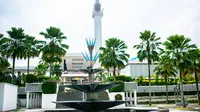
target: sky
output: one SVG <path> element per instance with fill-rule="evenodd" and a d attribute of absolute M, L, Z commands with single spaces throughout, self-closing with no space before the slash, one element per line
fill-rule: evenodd
<path fill-rule="evenodd" d="M 102 20 L 102 35 L 103 47 L 104 45 L 104 41 L 112 37 L 117 37 L 122 40 L 127 44 L 128 48 L 127 52 L 132 56 L 130 57 L 135 57 L 137 52 L 132 46 L 140 42 L 139 37 L 139 32 L 146 30 L 150 30 L 156 33 L 159 38 L 160 36 L 162 41 L 165 41 L 168 36 L 175 34 L 182 34 L 186 36 L 191 38 L 193 43 L 200 45 L 200 40 L 198 39 L 200 36 L 200 8 L 198 7 L 200 4 L 200 0 L 100 0 L 103 10 L 104 14 Z M 67 36 L 67 40 L 63 42 L 71 46 L 67 52 L 72 53 L 77 53 L 81 52 L 86 51 L 85 39 L 89 37 L 94 37 L 94 21 L 92 17 L 93 5 L 95 0 L 0 0 L 0 32 L 7 36 L 6 31 L 10 30 L 12 26 L 13 27 L 21 27 L 25 29 L 25 33 L 34 36 L 38 39 L 43 39 L 39 32 L 43 31 L 50 26 L 54 26 L 60 28 L 63 33 Z M 16 62 L 16 66 L 27 66 L 26 61 L 18 61 Z M 32 59 L 31 66 L 37 65 L 39 59 Z"/>

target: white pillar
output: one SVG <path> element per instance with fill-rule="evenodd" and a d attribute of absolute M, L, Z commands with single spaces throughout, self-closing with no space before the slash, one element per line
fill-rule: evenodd
<path fill-rule="evenodd" d="M 34 98 L 33 96 L 34 100 L 34 107 L 37 107 L 37 104 L 36 93 L 34 93 Z"/>
<path fill-rule="evenodd" d="M 128 97 L 128 92 L 126 90 L 125 95 L 125 100 L 129 100 Z M 126 106 L 128 106 L 128 102 L 126 102 Z"/>
<path fill-rule="evenodd" d="M 133 105 L 132 100 L 132 92 L 130 92 L 130 105 L 132 106 Z"/>
<path fill-rule="evenodd" d="M 137 106 L 137 92 L 138 91 L 134 90 L 134 106 Z"/>
<path fill-rule="evenodd" d="M 36 92 L 36 107 L 38 107 L 38 94 Z"/>
<path fill-rule="evenodd" d="M 35 94 L 33 92 L 32 97 L 32 106 L 34 109 L 35 105 Z"/>
<path fill-rule="evenodd" d="M 27 92 L 26 97 L 26 108 L 29 108 L 29 94 L 31 93 Z"/>
<path fill-rule="evenodd" d="M 66 85 L 66 77 L 63 77 L 64 85 Z"/>
<path fill-rule="evenodd" d="M 29 108 L 32 108 L 32 93 L 30 93 L 29 106 Z"/>
<path fill-rule="evenodd" d="M 128 92 L 125 92 L 125 100 L 128 100 Z"/>

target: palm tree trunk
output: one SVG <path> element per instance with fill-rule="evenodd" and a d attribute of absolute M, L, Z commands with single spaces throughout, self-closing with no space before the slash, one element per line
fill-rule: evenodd
<path fill-rule="evenodd" d="M 183 107 L 186 107 L 184 95 L 183 84 L 183 79 L 182 74 L 180 69 L 179 74 L 180 74 L 180 78 L 181 90 L 181 94 L 183 105 Z"/>
<path fill-rule="evenodd" d="M 29 69 L 30 61 L 30 57 L 28 55 L 28 59 L 27 68 L 27 74 L 29 74 Z"/>
<path fill-rule="evenodd" d="M 49 68 L 50 72 L 50 79 L 52 75 L 52 63 L 50 63 L 50 70 Z"/>
<path fill-rule="evenodd" d="M 14 77 L 15 73 L 14 74 L 15 70 L 15 58 L 16 58 L 14 54 L 13 56 L 13 64 L 12 73 L 12 77 L 13 77 Z M 14 85 L 14 79 L 12 78 L 12 82 Z"/>
<path fill-rule="evenodd" d="M 166 74 L 165 75 L 165 79 L 166 91 L 166 101 L 167 99 L 166 103 L 168 104 L 168 78 Z"/>
<path fill-rule="evenodd" d="M 120 69 L 118 69 L 118 75 L 120 75 Z"/>
<path fill-rule="evenodd" d="M 116 75 L 116 67 L 114 67 L 113 74 L 114 78 Z"/>
<path fill-rule="evenodd" d="M 195 78 L 196 86 L 198 98 L 198 102 L 200 106 L 200 96 L 198 83 L 198 79 L 196 71 L 196 63 L 194 61 L 194 65 L 195 69 L 194 67 Z"/>
<path fill-rule="evenodd" d="M 156 85 L 158 85 L 158 82 L 159 78 L 158 74 L 156 74 Z"/>
<path fill-rule="evenodd" d="M 109 74 L 109 67 L 107 70 L 108 76 Z"/>
<path fill-rule="evenodd" d="M 151 107 L 151 81 L 150 68 L 150 62 L 148 60 L 148 71 L 149 83 L 149 104 Z"/>

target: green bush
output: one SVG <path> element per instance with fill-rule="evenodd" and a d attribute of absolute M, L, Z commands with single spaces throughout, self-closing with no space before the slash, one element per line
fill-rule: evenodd
<path fill-rule="evenodd" d="M 32 74 L 27 74 L 26 77 L 26 81 L 27 83 L 31 83 L 38 82 L 38 77 L 36 75 Z"/>
<path fill-rule="evenodd" d="M 120 81 L 129 82 L 133 81 L 133 78 L 131 76 L 119 75 L 115 77 L 116 79 L 116 81 Z"/>
<path fill-rule="evenodd" d="M 39 82 L 43 82 L 50 79 L 50 77 L 46 76 L 38 76 L 38 80 Z"/>
<path fill-rule="evenodd" d="M 131 76 L 126 76 L 125 80 L 126 82 L 130 82 L 134 80 Z"/>
<path fill-rule="evenodd" d="M 115 77 L 117 81 L 125 81 L 126 80 L 126 76 L 122 75 L 119 75 Z"/>
<path fill-rule="evenodd" d="M 106 79 L 109 81 L 114 81 L 115 77 L 114 79 L 114 76 L 111 76 Z"/>
<path fill-rule="evenodd" d="M 110 92 L 120 92 L 124 91 L 124 82 L 122 81 L 116 81 L 111 83 L 118 84 L 119 84 L 119 86 L 109 89 Z"/>
<path fill-rule="evenodd" d="M 54 80 L 46 80 L 48 81 L 44 81 L 42 85 L 42 92 L 45 94 L 55 94 L 57 90 L 57 82 Z"/>

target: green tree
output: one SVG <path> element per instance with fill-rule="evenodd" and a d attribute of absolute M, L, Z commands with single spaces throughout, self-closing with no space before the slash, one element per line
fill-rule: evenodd
<path fill-rule="evenodd" d="M 1 69 L 4 73 L 6 70 L 10 65 L 10 64 L 5 56 L 3 55 L 5 52 L 3 48 L 3 45 L 9 40 L 7 38 L 3 37 L 3 34 L 0 34 L 0 71 Z"/>
<path fill-rule="evenodd" d="M 125 50 L 127 49 L 127 46 L 124 41 L 121 40 L 117 38 L 111 38 L 107 40 L 106 41 L 106 47 L 102 47 L 99 49 L 103 52 L 100 54 L 99 61 L 100 61 L 102 66 L 103 66 L 107 69 L 112 67 L 113 69 L 113 76 L 116 76 L 116 68 L 124 68 L 127 62 L 128 62 L 129 54 L 127 54 Z"/>
<path fill-rule="evenodd" d="M 45 76 L 48 69 L 48 65 L 43 62 L 40 62 L 35 68 L 34 70 L 36 75 L 41 76 Z"/>
<path fill-rule="evenodd" d="M 164 54 L 165 55 L 160 56 L 158 64 L 157 63 L 154 69 L 155 74 L 160 75 L 162 75 L 163 78 L 164 76 L 166 88 L 166 93 L 167 105 L 168 103 L 168 77 L 171 76 L 176 76 L 177 72 L 176 68 L 175 67 L 174 65 L 173 67 L 173 61 L 169 56 Z"/>
<path fill-rule="evenodd" d="M 168 40 L 163 43 L 163 44 L 165 47 L 167 55 L 168 55 L 174 60 L 175 64 L 175 65 L 179 70 L 180 79 L 181 89 L 181 93 L 182 97 L 183 107 L 186 107 L 185 98 L 184 99 L 183 84 L 183 74 L 185 69 L 186 69 L 185 65 L 186 66 L 188 61 L 186 57 L 187 54 L 189 50 L 196 48 L 196 45 L 194 44 L 190 44 L 191 40 L 190 38 L 187 38 L 183 35 L 173 35 L 169 37 L 166 39 Z"/>
<path fill-rule="evenodd" d="M 104 67 L 107 71 L 108 75 L 109 73 L 110 68 L 112 68 L 112 64 L 110 63 L 111 59 L 109 55 L 109 49 L 102 49 L 101 48 L 102 52 L 99 56 L 99 62 L 100 62 L 102 67 Z"/>
<path fill-rule="evenodd" d="M 151 63 L 157 61 L 159 58 L 158 51 L 160 48 L 160 44 L 162 43 L 158 41 L 161 39 L 156 37 L 156 33 L 154 32 L 148 31 L 150 30 L 145 30 L 144 32 L 140 32 L 140 36 L 139 38 L 141 39 L 141 43 L 137 45 L 134 45 L 134 49 L 135 48 L 140 51 L 137 52 L 137 56 L 139 59 L 139 61 L 147 60 L 148 64 L 148 69 L 149 85 L 149 104 L 151 107 L 151 82 L 150 65 L 153 64 Z"/>
<path fill-rule="evenodd" d="M 12 69 L 10 68 L 6 68 L 5 70 L 1 70 L 0 68 L 0 82 L 2 82 L 13 83 L 12 78 L 11 74 L 12 76 Z"/>
<path fill-rule="evenodd" d="M 199 81 L 198 76 L 200 73 L 200 50 L 198 49 L 192 49 L 194 50 L 190 50 L 188 54 L 188 57 L 191 62 L 191 64 L 190 68 L 191 74 L 194 73 L 195 75 L 195 80 L 197 92 L 198 98 L 198 102 L 200 106 L 200 96 L 198 82 Z"/>
<path fill-rule="evenodd" d="M 63 33 L 59 28 L 53 27 L 51 27 L 46 29 L 46 32 L 40 32 L 40 34 L 44 36 L 47 40 L 44 44 L 44 45 L 41 49 L 42 54 L 42 58 L 45 62 L 49 64 L 50 72 L 50 78 L 53 75 L 52 70 L 53 70 L 53 66 L 54 64 L 62 61 L 61 57 L 65 55 L 66 54 L 66 50 L 70 47 L 67 45 L 62 43 L 62 41 L 66 39 L 66 35 L 65 37 Z"/>
<path fill-rule="evenodd" d="M 25 42 L 25 38 L 26 40 L 24 30 L 22 28 L 18 28 L 12 27 L 10 31 L 7 31 L 7 32 L 9 36 L 10 37 L 7 37 L 6 41 L 7 41 L 6 43 L 2 45 L 2 47 L 5 52 L 4 52 L 6 56 L 12 58 L 13 61 L 12 66 L 13 66 L 12 69 L 12 73 L 13 77 L 15 76 L 14 71 L 15 73 L 15 61 L 17 57 L 17 59 L 21 58 L 20 59 L 24 58 L 27 50 Z"/>
<path fill-rule="evenodd" d="M 57 75 L 55 76 L 60 77 L 62 74 L 62 69 L 60 65 L 61 64 L 55 64 L 53 70 L 53 75 Z"/>
<path fill-rule="evenodd" d="M 41 41 L 38 40 L 34 38 L 36 37 L 31 36 L 28 36 L 27 34 L 26 39 L 26 44 L 27 50 L 26 54 L 27 62 L 27 74 L 29 74 L 30 59 L 31 58 L 38 57 L 40 53 L 40 48 L 41 50 L 42 44 L 45 42 Z"/>

